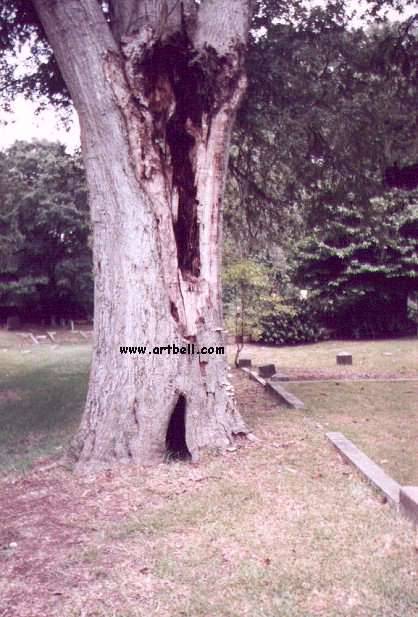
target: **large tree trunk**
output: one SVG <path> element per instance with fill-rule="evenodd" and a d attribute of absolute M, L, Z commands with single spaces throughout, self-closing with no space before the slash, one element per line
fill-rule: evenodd
<path fill-rule="evenodd" d="M 233 434 L 247 431 L 235 407 L 225 355 L 149 354 L 155 346 L 176 346 L 215 347 L 223 345 L 220 281 L 221 209 L 230 133 L 235 111 L 244 89 L 243 54 L 249 22 L 249 3 L 244 0 L 204 0 L 199 6 L 194 2 L 131 0 L 112 2 L 108 24 L 97 0 L 34 1 L 80 117 L 82 148 L 87 171 L 94 236 L 95 297 L 94 348 L 87 404 L 79 431 L 74 440 L 70 452 L 80 470 L 117 461 L 150 464 L 162 461 L 169 449 L 197 460 L 202 447 L 222 448 L 229 444 Z M 121 354 L 120 346 L 148 346 L 146 355 Z"/>

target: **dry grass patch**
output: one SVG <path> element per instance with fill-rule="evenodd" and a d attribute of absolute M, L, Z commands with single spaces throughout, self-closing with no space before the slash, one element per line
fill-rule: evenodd
<path fill-rule="evenodd" d="M 413 528 L 378 498 L 336 454 L 310 415 L 281 408 L 258 386 L 239 374 L 235 375 L 241 406 L 260 440 L 256 442 L 239 442 L 237 451 L 220 456 L 208 456 L 197 466 L 177 462 L 151 469 L 122 468 L 95 476 L 77 477 L 58 467 L 47 470 L 37 467 L 24 477 L 5 480 L 0 484 L 2 520 L 1 529 L 9 531 L 1 553 L 0 586 L 1 617 L 238 617 L 343 617 L 414 617 L 418 610 L 418 565 Z"/>

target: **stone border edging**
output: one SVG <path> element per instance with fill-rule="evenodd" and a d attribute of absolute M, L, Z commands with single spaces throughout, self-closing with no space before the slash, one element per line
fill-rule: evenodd
<path fill-rule="evenodd" d="M 293 409 L 304 409 L 304 403 L 295 396 L 287 391 L 284 387 L 275 382 L 265 379 L 261 377 L 256 373 L 250 369 L 246 367 L 239 367 L 242 371 L 246 373 L 251 379 L 257 382 L 269 391 L 273 393 L 280 401 L 289 407 Z"/>
<path fill-rule="evenodd" d="M 325 434 L 345 460 L 352 464 L 359 470 L 369 483 L 381 491 L 392 504 L 399 506 L 399 498 L 401 486 L 384 472 L 382 468 L 375 463 L 340 432 L 330 432 Z"/>
<path fill-rule="evenodd" d="M 403 514 L 418 527 L 418 486 L 401 486 L 384 472 L 382 468 L 375 463 L 340 432 L 330 432 L 325 434 L 330 442 L 334 445 L 343 458 L 353 465 L 366 479 L 370 483 L 384 494 L 390 503 L 394 505 Z"/>
<path fill-rule="evenodd" d="M 295 396 L 289 392 L 282 386 L 267 380 L 266 387 L 267 389 L 272 392 L 288 406 L 294 409 L 304 409 L 304 403 L 299 399 Z"/>
<path fill-rule="evenodd" d="M 418 486 L 403 486 L 400 490 L 400 509 L 402 513 L 414 523 L 418 526 Z"/>
<path fill-rule="evenodd" d="M 302 384 L 306 383 L 310 384 L 315 383 L 336 383 L 340 384 L 347 383 L 354 383 L 358 382 L 363 383 L 401 383 L 418 382 L 418 377 L 407 377 L 403 378 L 340 378 L 318 379 L 295 379 L 289 378 L 286 383 L 293 384 Z"/>

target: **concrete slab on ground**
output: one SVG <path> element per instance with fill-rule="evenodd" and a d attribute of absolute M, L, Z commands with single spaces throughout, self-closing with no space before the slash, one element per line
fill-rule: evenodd
<path fill-rule="evenodd" d="M 304 408 L 304 403 L 298 399 L 292 394 L 288 392 L 281 386 L 277 383 L 278 382 L 274 383 L 261 377 L 254 371 L 246 367 L 241 367 L 241 370 L 247 374 L 251 379 L 257 382 L 271 392 L 278 398 L 279 398 L 280 402 L 291 408 L 296 409 L 300 409 Z"/>
<path fill-rule="evenodd" d="M 399 505 L 400 493 L 401 486 L 384 472 L 384 470 L 375 463 L 340 432 L 330 432 L 325 435 L 337 449 L 344 459 L 354 465 L 371 484 L 382 492 L 390 502 L 397 506 Z"/>
<path fill-rule="evenodd" d="M 246 367 L 241 367 L 241 370 L 245 372 L 250 378 L 251 379 L 257 382 L 264 387 L 266 386 L 266 380 L 259 376 L 257 373 Z"/>
<path fill-rule="evenodd" d="M 304 403 L 276 382 L 268 381 L 266 385 L 267 389 L 272 392 L 286 405 L 294 409 L 304 409 Z"/>
<path fill-rule="evenodd" d="M 400 507 L 402 512 L 411 520 L 418 525 L 418 486 L 403 486 L 400 490 Z"/>

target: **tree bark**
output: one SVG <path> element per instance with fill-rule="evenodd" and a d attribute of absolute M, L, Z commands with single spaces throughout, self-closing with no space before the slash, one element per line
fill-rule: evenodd
<path fill-rule="evenodd" d="M 149 354 L 155 346 L 195 344 L 195 348 L 223 346 L 220 279 L 221 211 L 230 134 L 234 115 L 245 87 L 243 60 L 250 15 L 249 3 L 244 0 L 204 0 L 199 6 L 194 2 L 131 0 L 110 3 L 110 24 L 96 0 L 33 0 L 79 115 L 83 154 L 87 173 L 94 241 L 95 306 L 93 355 L 86 409 L 69 453 L 80 471 L 116 462 L 160 463 L 170 449 L 198 460 L 202 448 L 225 448 L 234 434 L 248 432 L 235 406 L 225 355 Z M 120 346 L 148 346 L 146 355 L 120 354 Z"/>

